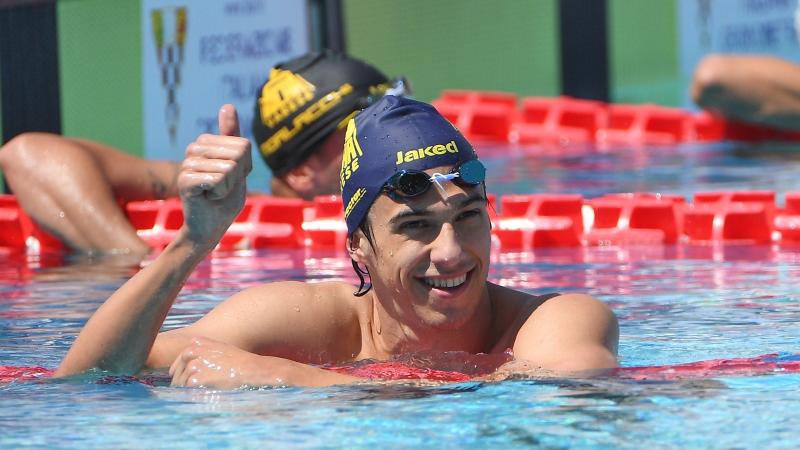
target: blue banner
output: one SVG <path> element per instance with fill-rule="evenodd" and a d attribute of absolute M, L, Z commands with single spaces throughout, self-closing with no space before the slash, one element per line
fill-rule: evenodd
<path fill-rule="evenodd" d="M 238 109 L 244 136 L 251 137 L 250 125 L 253 115 L 256 92 L 269 74 L 270 66 L 310 50 L 310 28 L 306 1 L 258 0 L 143 0 L 141 18 L 143 71 L 145 154 L 148 159 L 181 160 L 186 146 L 200 134 L 217 132 L 217 111 L 223 103 L 233 103 Z M 270 174 L 255 150 L 254 170 L 247 184 L 253 190 L 266 190 Z"/>

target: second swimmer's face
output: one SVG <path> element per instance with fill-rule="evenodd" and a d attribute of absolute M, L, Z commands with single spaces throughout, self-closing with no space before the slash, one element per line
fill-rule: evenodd
<path fill-rule="evenodd" d="M 341 167 L 342 151 L 344 140 L 344 130 L 338 130 L 333 133 L 324 141 L 313 155 L 309 158 L 308 162 L 314 170 L 313 185 L 311 196 L 324 195 L 338 195 L 340 192 L 340 184 L 339 172 Z"/>
<path fill-rule="evenodd" d="M 474 314 L 486 287 L 490 249 L 490 224 L 483 186 L 461 186 L 452 182 L 443 182 L 443 193 L 433 186 L 425 193 L 417 197 L 393 200 L 386 195 L 380 195 L 371 208 L 368 216 L 374 247 L 364 239 L 359 240 L 374 289 L 380 300 L 391 299 L 391 303 L 383 306 L 392 313 L 404 317 L 403 322 L 444 329 L 457 329 Z M 426 170 L 428 174 L 450 172 L 451 166 Z"/>

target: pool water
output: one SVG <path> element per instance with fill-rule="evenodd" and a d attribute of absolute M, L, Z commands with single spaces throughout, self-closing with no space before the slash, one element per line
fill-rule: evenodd
<path fill-rule="evenodd" d="M 427 386 L 378 384 L 316 389 L 287 388 L 222 392 L 168 387 L 158 375 L 154 386 L 126 378 L 14 381 L 0 385 L 0 443 L 1 447 L 159 448 L 235 447 L 244 448 L 406 448 L 414 446 L 497 448 L 512 447 L 577 448 L 799 448 L 800 439 L 794 427 L 800 420 L 800 371 L 669 372 L 647 379 L 613 375 L 588 379 L 514 380 L 492 383 L 468 382 Z M 490 280 L 529 292 L 588 292 L 609 303 L 620 318 L 620 357 L 623 367 L 672 365 L 696 361 L 776 354 L 779 360 L 794 361 L 800 353 L 800 248 L 781 246 L 677 246 L 553 248 L 520 253 L 494 253 Z M 481 151 L 490 170 L 489 191 L 496 193 L 569 192 L 591 197 L 611 192 L 642 191 L 689 195 L 699 191 L 743 189 L 800 190 L 794 181 L 800 169 L 794 148 L 758 149 L 719 144 L 707 146 L 554 152 L 550 149 L 487 148 Z M 11 254 L 0 256 L 0 365 L 56 367 L 88 316 L 133 272 L 129 261 L 112 258 L 90 259 L 70 256 L 57 264 L 45 257 Z M 355 280 L 344 253 L 303 250 L 219 253 L 203 262 L 184 288 L 164 327 L 171 328 L 190 324 L 223 299 L 244 288 L 272 280 Z M 755 158 L 756 151 L 769 152 L 768 157 Z"/>

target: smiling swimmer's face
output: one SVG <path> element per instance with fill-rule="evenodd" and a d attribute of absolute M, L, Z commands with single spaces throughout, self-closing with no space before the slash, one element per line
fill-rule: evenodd
<path fill-rule="evenodd" d="M 373 288 L 387 311 L 403 323 L 442 329 L 458 329 L 473 316 L 485 290 L 488 271 L 491 240 L 487 203 L 483 186 L 464 186 L 451 182 L 442 182 L 442 191 L 432 185 L 427 192 L 417 197 L 394 200 L 384 194 L 377 198 L 367 216 L 372 233 L 374 247 L 363 238 L 359 239 L 362 261 L 369 269 Z M 450 172 L 451 167 L 440 167 L 424 171 L 429 174 Z"/>

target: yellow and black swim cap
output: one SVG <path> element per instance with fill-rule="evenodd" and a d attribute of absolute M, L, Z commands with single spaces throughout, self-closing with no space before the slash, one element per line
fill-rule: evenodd
<path fill-rule="evenodd" d="M 348 120 L 355 112 L 368 106 L 372 99 L 382 96 L 390 86 L 386 76 L 373 66 L 339 52 L 327 50 L 308 54 L 275 66 L 271 71 L 268 79 L 262 87 L 256 103 L 253 124 L 253 133 L 263 158 L 276 176 L 281 176 L 306 160 L 320 143 L 339 127 L 344 128 Z"/>

